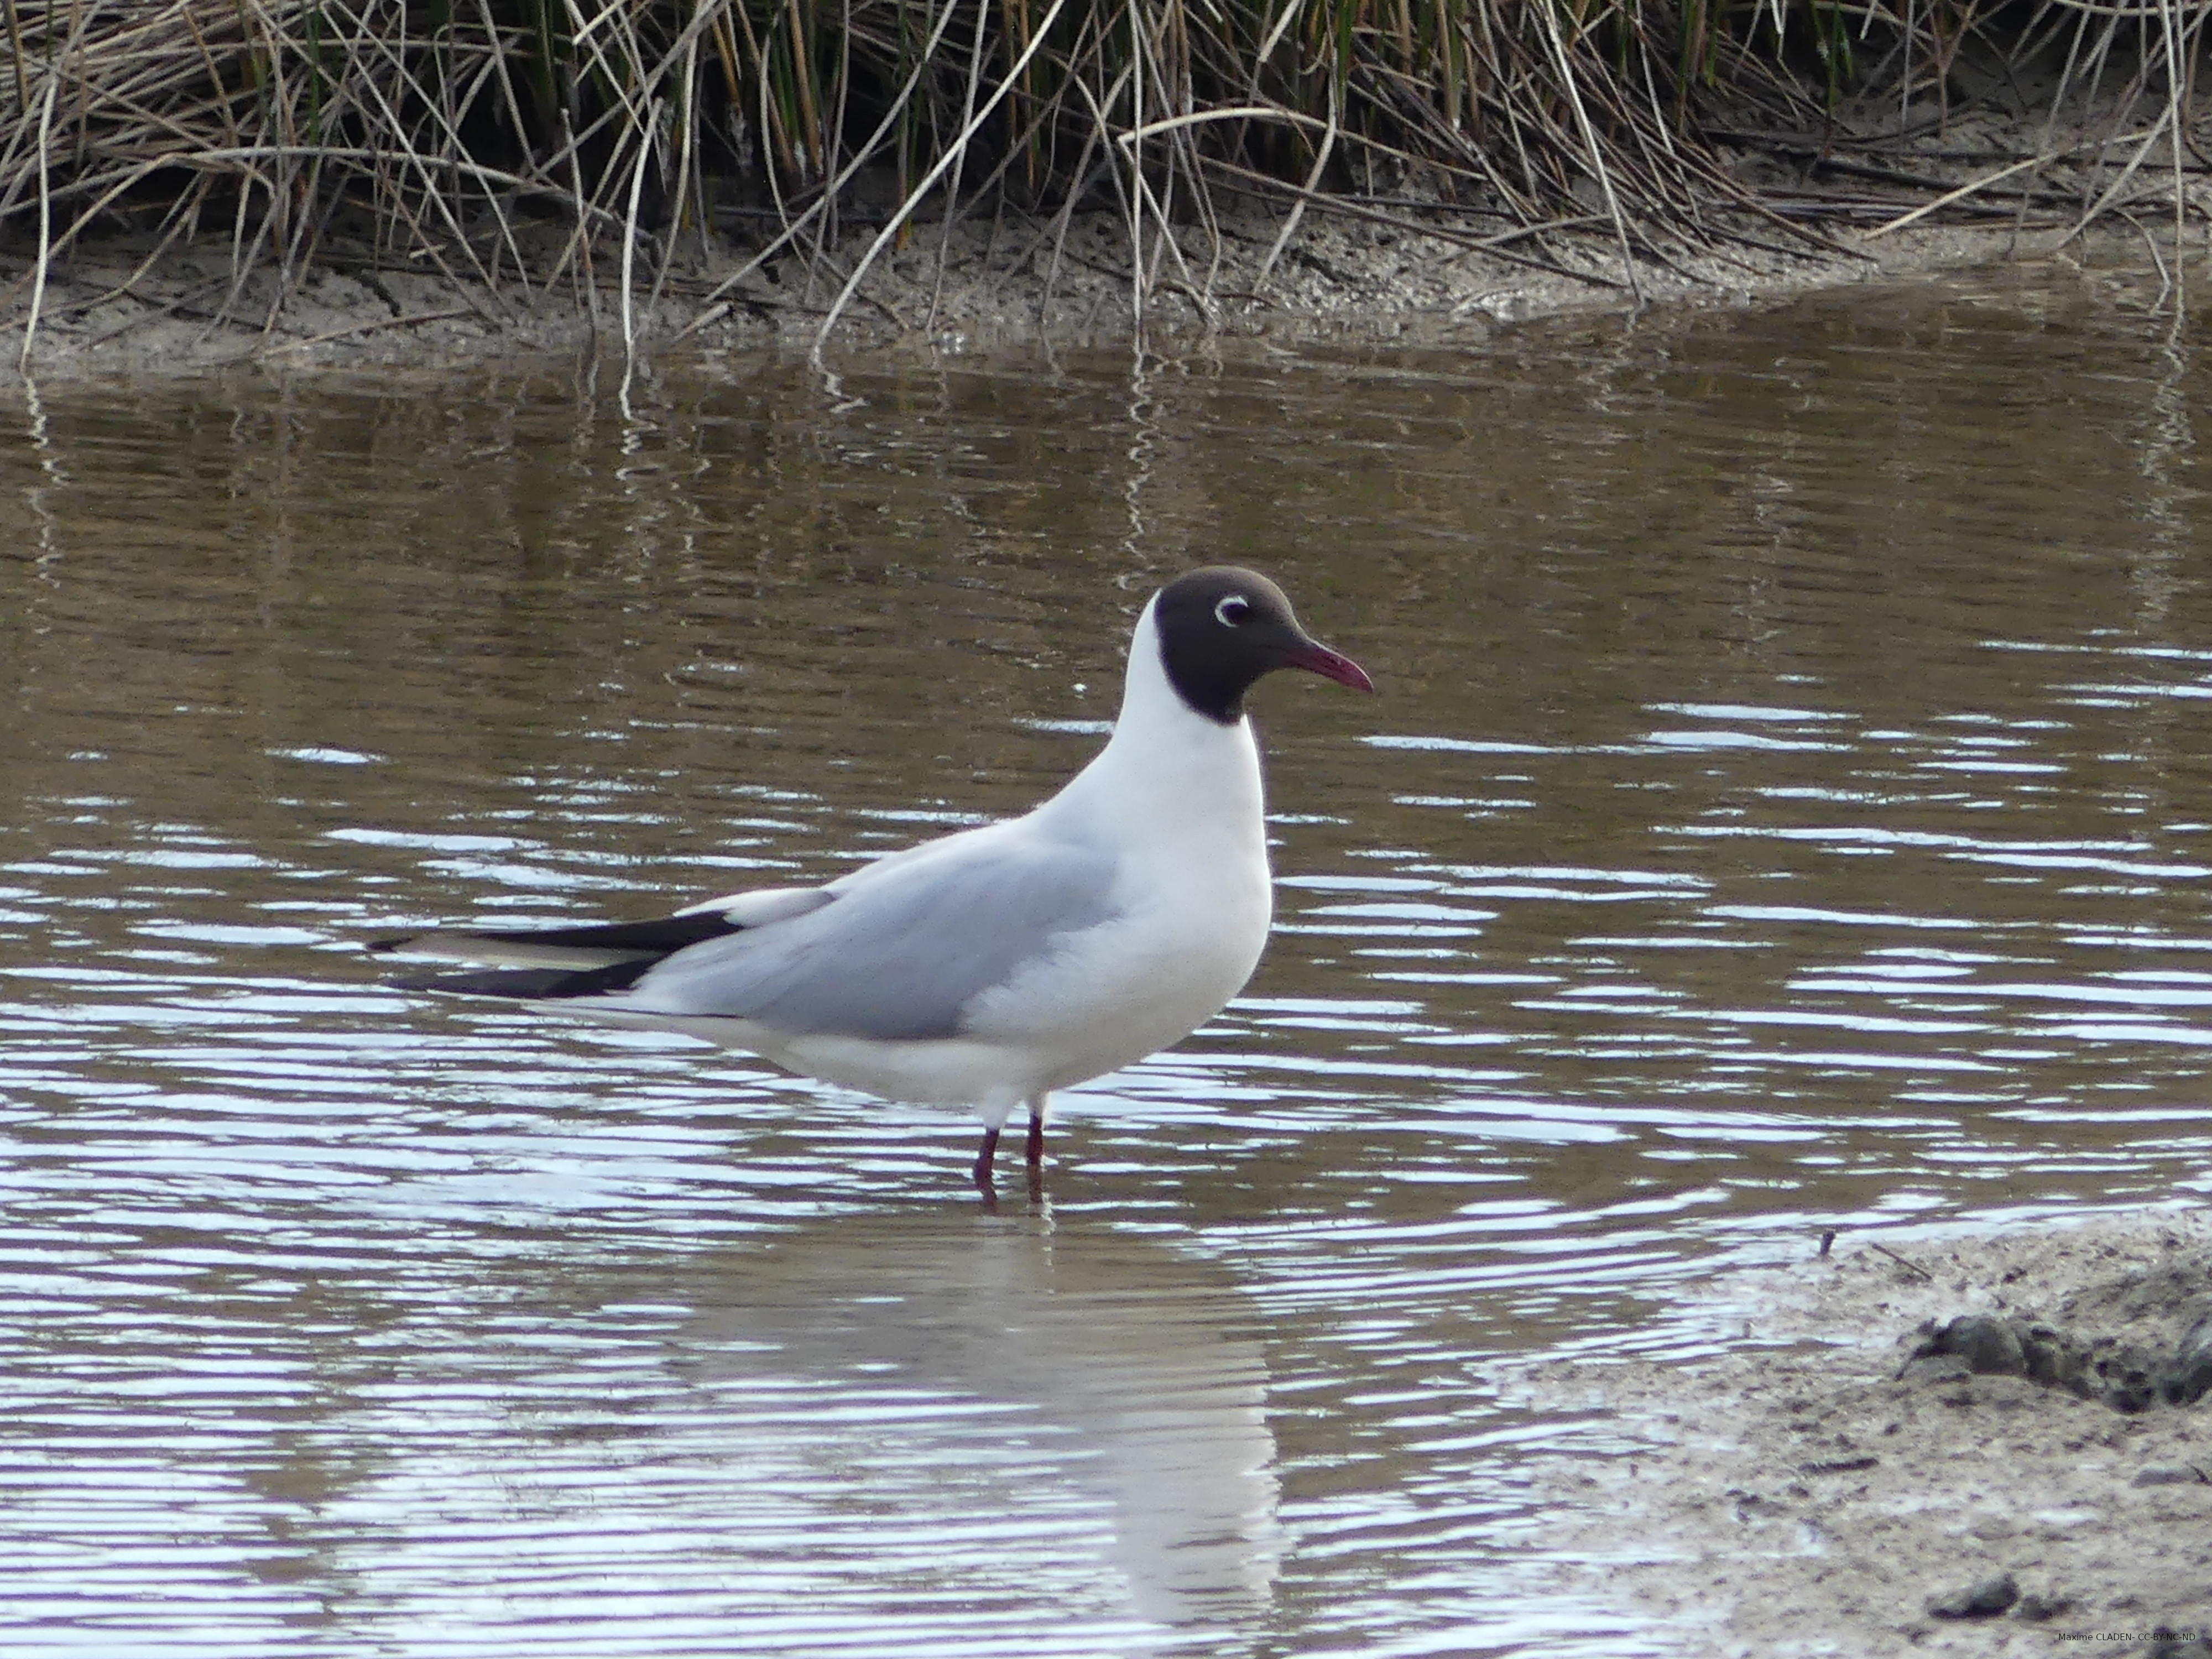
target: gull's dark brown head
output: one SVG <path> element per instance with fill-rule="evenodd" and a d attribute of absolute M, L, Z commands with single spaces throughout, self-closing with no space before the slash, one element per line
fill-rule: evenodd
<path fill-rule="evenodd" d="M 1222 725 L 1234 725 L 1243 717 L 1243 696 L 1258 679 L 1278 668 L 1299 668 L 1367 692 L 1374 689 L 1367 675 L 1351 659 L 1316 642 L 1301 629 L 1286 596 L 1273 581 L 1252 571 L 1233 567 L 1212 567 L 1182 575 L 1160 592 L 1155 604 L 1154 622 L 1166 677 L 1183 702 L 1194 711 Z"/>

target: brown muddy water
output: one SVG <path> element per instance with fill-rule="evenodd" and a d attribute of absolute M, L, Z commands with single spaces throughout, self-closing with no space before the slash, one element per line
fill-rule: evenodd
<path fill-rule="evenodd" d="M 1647 1654 L 1669 1638 L 1559 1594 L 1532 1530 L 1528 1449 L 1618 1446 L 1577 1401 L 1503 1402 L 1528 1356 L 1711 1353 L 1741 1329 L 1688 1292 L 1723 1265 L 1802 1259 L 1824 1227 L 1915 1227 L 2202 1201 L 2212 1157 L 2202 1055 L 2212 1033 L 2212 607 L 2197 415 L 2212 398 L 2198 335 L 2065 273 L 1826 297 L 1765 313 L 1553 325 L 1450 350 L 1237 343 L 1136 373 L 1120 353 L 855 368 L 835 404 L 799 364 L 735 359 L 669 374 L 625 415 L 562 371 L 76 388 L 17 407 L 0 461 L 5 1255 L 0 1394 L 0 1648 L 12 1657 L 1280 1654 Z M 823 878 L 885 848 L 1032 803 L 1098 744 L 1128 615 L 1163 574 L 1219 558 L 1267 567 L 1381 690 L 1266 684 L 1283 925 L 1250 994 L 1177 1051 L 1063 1097 L 1046 1211 L 978 1212 L 965 1120 L 859 1098 L 688 1042 L 435 1004 L 381 989 L 362 940 L 417 923 L 621 915 L 743 885 Z"/>

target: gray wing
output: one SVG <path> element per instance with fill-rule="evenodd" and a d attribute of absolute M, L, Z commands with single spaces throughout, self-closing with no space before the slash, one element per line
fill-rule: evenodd
<path fill-rule="evenodd" d="M 659 1012 L 744 1018 L 790 1035 L 834 1035 L 884 1040 L 919 1040 L 957 1036 L 968 1006 L 980 994 L 1007 981 L 1023 963 L 1051 952 L 1062 937 L 1108 920 L 1116 860 L 1108 853 L 1066 842 L 1003 838 L 913 862 L 856 883 L 811 913 L 678 950 L 640 978 L 624 1000 Z"/>

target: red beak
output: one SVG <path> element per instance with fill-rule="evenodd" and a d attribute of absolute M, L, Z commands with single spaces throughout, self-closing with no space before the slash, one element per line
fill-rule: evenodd
<path fill-rule="evenodd" d="M 1351 659 L 1317 643 L 1309 643 L 1287 653 L 1284 659 L 1286 665 L 1309 671 L 1335 682 L 1364 692 L 1373 692 L 1374 687 L 1368 675 Z"/>

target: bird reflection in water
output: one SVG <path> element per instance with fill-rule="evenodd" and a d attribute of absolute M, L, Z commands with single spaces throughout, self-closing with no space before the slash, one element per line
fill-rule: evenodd
<path fill-rule="evenodd" d="M 1049 1451 L 1048 1468 L 1112 1529 L 1101 1561 L 1126 1585 L 1127 1612 L 1178 1634 L 1250 1632 L 1271 1607 L 1279 1557 L 1275 1442 L 1265 1419 L 1267 1371 L 1254 1308 L 1223 1268 L 1152 1240 L 1109 1231 L 1057 1230 L 1048 1218 L 829 1217 L 756 1249 L 722 1256 L 712 1298 L 700 1296 L 680 1337 L 698 1381 L 734 1387 L 866 1382 L 871 1398 L 902 1403 L 884 1415 L 878 1432 L 899 1443 L 854 1462 L 878 1468 L 939 1470 L 937 1485 L 965 1468 L 981 1427 L 1006 1420 L 976 1406 L 1015 1408 L 1011 1431 Z M 880 1488 L 848 1496 L 906 1522 L 906 1504 Z M 837 1431 L 846 1447 L 854 1422 L 848 1401 Z"/>

